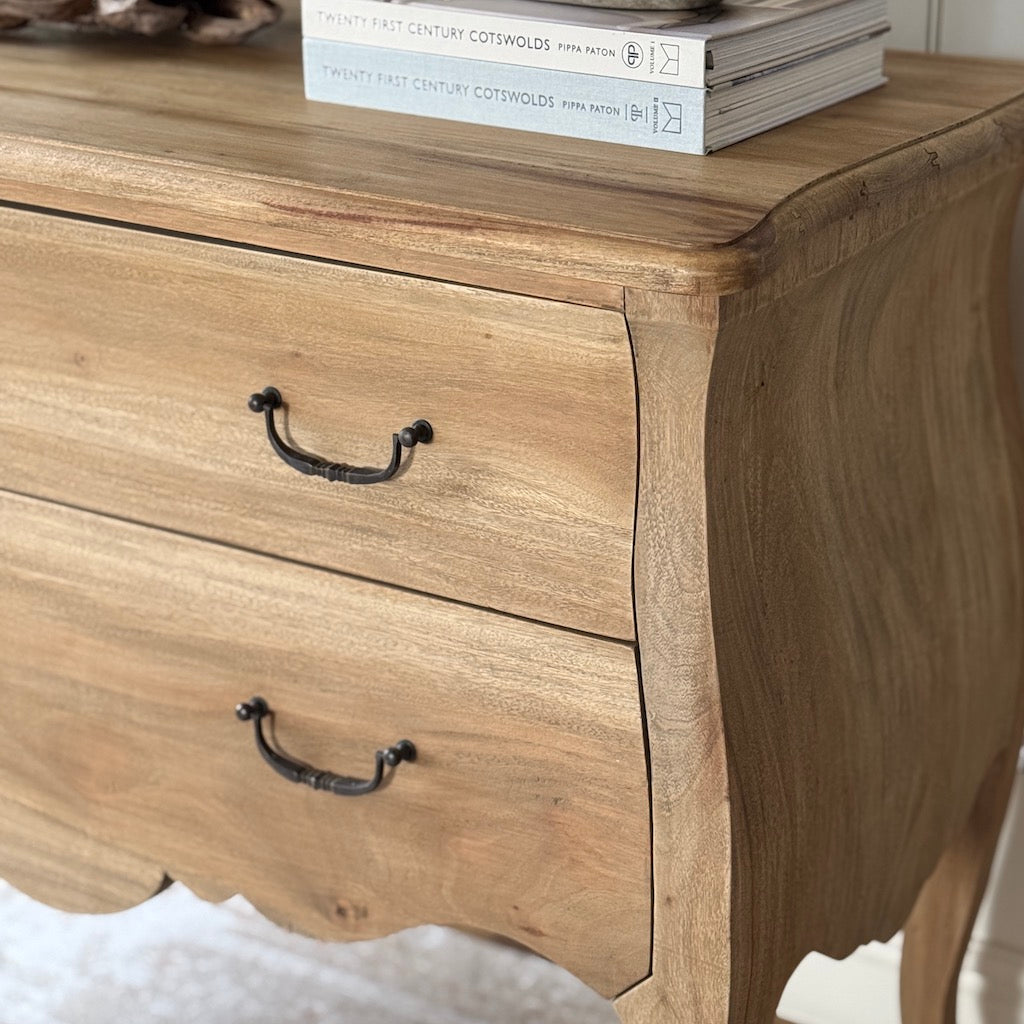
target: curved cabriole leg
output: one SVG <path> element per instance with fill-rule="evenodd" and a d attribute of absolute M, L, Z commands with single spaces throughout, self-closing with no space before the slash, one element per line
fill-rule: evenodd
<path fill-rule="evenodd" d="M 1015 774 L 1017 751 L 1017 747 L 1003 752 L 992 765 L 981 785 L 967 825 L 948 848 L 919 896 L 906 927 L 901 968 L 901 999 L 903 1024 L 955 1024 L 958 978 L 975 919 L 984 894 Z"/>

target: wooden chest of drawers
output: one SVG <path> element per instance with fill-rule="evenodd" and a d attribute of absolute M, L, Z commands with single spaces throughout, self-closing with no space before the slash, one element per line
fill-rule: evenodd
<path fill-rule="evenodd" d="M 41 900 L 86 912 L 131 906 L 177 878 L 209 900 L 240 890 L 271 918 L 323 938 L 366 938 L 429 921 L 507 936 L 559 962 L 611 1000 L 627 1024 L 770 1024 L 787 976 L 811 949 L 840 956 L 907 923 L 903 1000 L 907 1024 L 951 1022 L 956 975 L 988 870 L 1024 720 L 1021 432 L 1010 365 L 1005 296 L 1009 227 L 1024 171 L 1024 68 L 895 55 L 889 87 L 705 160 L 307 104 L 302 98 L 295 14 L 261 41 L 231 53 L 80 37 L 33 29 L 0 52 L 0 340 L 0 681 L 6 740 L 0 747 L 0 873 Z"/>

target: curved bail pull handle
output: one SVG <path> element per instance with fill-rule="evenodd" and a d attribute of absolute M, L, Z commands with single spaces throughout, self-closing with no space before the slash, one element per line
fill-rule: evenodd
<path fill-rule="evenodd" d="M 257 748 L 264 760 L 279 774 L 291 782 L 305 784 L 316 790 L 322 790 L 341 796 L 359 796 L 368 794 L 379 788 L 384 780 L 386 767 L 394 768 L 403 761 L 415 761 L 417 748 L 408 740 L 401 740 L 393 746 L 376 751 L 374 772 L 370 779 L 361 779 L 338 775 L 332 772 L 314 769 L 290 758 L 270 746 L 263 732 L 262 721 L 272 713 L 264 699 L 255 695 L 248 701 L 237 705 L 235 711 L 238 720 L 253 721 Z"/>
<path fill-rule="evenodd" d="M 419 444 L 429 444 L 433 438 L 433 429 L 430 423 L 421 419 L 392 435 L 392 451 L 390 463 L 385 468 L 360 467 L 329 461 L 289 446 L 278 433 L 274 418 L 274 411 L 283 406 L 283 399 L 277 388 L 268 387 L 248 397 L 248 407 L 252 412 L 265 414 L 265 422 L 268 438 L 273 449 L 284 462 L 303 474 L 319 476 L 333 482 L 356 484 L 369 484 L 383 482 L 394 476 L 400 467 L 403 449 L 410 449 Z"/>

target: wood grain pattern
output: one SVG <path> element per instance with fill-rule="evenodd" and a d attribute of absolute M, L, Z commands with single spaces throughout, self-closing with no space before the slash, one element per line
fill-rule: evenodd
<path fill-rule="evenodd" d="M 654 899 L 653 978 L 617 999 L 616 1008 L 625 1024 L 659 1024 L 678 1021 L 724 1022 L 729 998 L 731 884 L 729 868 L 730 834 L 728 778 L 709 595 L 704 466 L 706 393 L 715 341 L 714 301 L 629 293 L 627 306 L 637 370 L 641 424 L 640 475 L 634 565 L 638 640 L 649 737 L 654 857 Z"/>
<path fill-rule="evenodd" d="M 33 815 L 31 849 L 8 844 L 1 859 L 10 876 L 38 898 L 69 905 L 68 888 L 78 881 L 78 908 L 113 909 L 134 903 L 167 873 L 212 900 L 240 890 L 273 920 L 326 939 L 368 938 L 422 922 L 465 924 L 506 935 L 557 960 L 608 996 L 643 976 L 649 967 L 650 865 L 646 768 L 633 648 L 447 604 L 21 497 L 0 497 L 0 605 L 0 685 L 5 713 L 5 742 L 0 747 L 0 818 Z M 400 766 L 386 790 L 348 800 L 285 782 L 259 760 L 250 727 L 234 720 L 233 706 L 256 691 L 276 710 L 276 741 L 293 756 L 335 771 L 366 776 L 374 750 L 408 736 L 419 746 L 417 763 Z M 124 883 L 93 887 L 102 872 Z M 79 834 L 88 851 L 66 842 Z"/>
<path fill-rule="evenodd" d="M 913 919 L 905 981 L 907 1024 L 949 1024 L 950 998 L 1005 804 L 1006 777 L 988 776 L 992 762 L 1020 744 L 1024 679 L 1021 429 L 1014 396 L 1006 324 L 1006 259 L 1021 170 L 994 176 L 996 165 L 978 165 L 974 193 L 963 194 L 956 174 L 946 202 L 895 231 L 866 208 L 851 221 L 829 222 L 827 198 L 786 266 L 749 293 L 704 302 L 627 292 L 627 312 L 637 361 L 642 436 L 636 558 L 638 637 L 650 739 L 654 817 L 655 926 L 652 976 L 615 1004 L 626 1024 L 660 1024 L 689 1019 L 726 1024 L 769 1024 L 791 972 L 811 950 L 842 958 L 868 939 L 889 937 L 906 919 L 924 882 L 939 864 Z M 811 271 L 817 253 L 855 251 L 823 274 Z M 941 930 L 924 930 L 954 907 Z"/>
<path fill-rule="evenodd" d="M 889 938 L 908 917 L 919 890 L 966 821 L 992 759 L 1014 742 L 1024 683 L 1024 564 L 1021 541 L 1020 430 L 1003 377 L 1009 345 L 1004 316 L 1007 240 L 1020 187 L 1020 171 L 996 179 L 751 314 L 739 298 L 725 300 L 708 398 L 708 477 L 710 584 L 733 809 L 734 926 L 750 945 L 733 963 L 733 992 L 749 1023 L 769 1020 L 789 974 L 811 949 L 842 958 L 867 939 Z"/>
<path fill-rule="evenodd" d="M 618 314 L 161 237 L 13 210 L 0 210 L 0 288 L 6 310 L 0 326 L 6 397 L 0 405 L 0 486 L 30 493 L 599 634 L 632 639 L 631 565 L 636 476 L 636 431 L 633 369 L 624 321 Z M 292 443 L 328 458 L 360 465 L 386 465 L 393 432 L 422 417 L 435 425 L 434 443 L 414 450 L 399 478 L 380 485 L 352 486 L 301 476 L 272 453 L 261 418 L 246 410 L 247 395 L 272 383 L 283 392 Z"/>
<path fill-rule="evenodd" d="M 94 913 L 136 905 L 159 893 L 169 882 L 162 868 L 150 859 L 118 844 L 97 839 L 87 824 L 83 826 L 32 804 L 0 799 L 0 873 L 4 879 L 27 893 L 45 894 L 47 904 L 69 912 Z"/>
<path fill-rule="evenodd" d="M 1019 749 L 1024 739 L 1024 694 L 1018 694 L 1016 714 L 1010 713 L 1010 743 L 996 755 L 981 781 L 965 826 L 944 852 L 920 894 L 905 928 L 901 969 L 901 999 L 903 1024 L 956 1024 L 957 981 L 988 879 L 1015 776 Z M 1004 421 L 1011 441 L 1006 454 L 1019 492 L 1024 490 L 1024 444 L 1018 442 L 1023 433 L 1013 355 L 1010 344 L 1009 299 L 1010 276 L 1005 273 L 1013 247 L 1009 229 L 999 228 L 992 243 L 988 311 L 992 329 L 993 400 Z M 1011 215 L 1016 188 L 1009 182 L 1003 194 L 1003 211 L 996 204 L 993 216 Z"/>
<path fill-rule="evenodd" d="M 1008 756 L 1024 725 L 1024 471 L 1005 320 L 1008 234 L 1024 161 L 1024 79 L 1020 65 L 896 55 L 891 86 L 705 160 L 308 104 L 300 96 L 295 19 L 245 52 L 206 55 L 157 44 L 143 76 L 117 40 L 64 41 L 42 30 L 0 53 L 0 203 L 24 203 L 608 307 L 601 311 L 5 210 L 0 215 L 5 375 L 3 485 L 630 641 L 630 555 L 638 649 L 13 497 L 0 502 L 9 620 L 0 620 L 12 743 L 0 752 L 1 819 L 14 837 L 0 864 L 41 898 L 107 908 L 137 901 L 172 874 L 212 900 L 240 888 L 274 919 L 323 936 L 368 936 L 427 919 L 497 932 L 550 956 L 611 997 L 625 1024 L 770 1024 L 789 973 L 813 949 L 838 957 L 909 922 L 902 992 L 907 1024 L 951 1024 L 955 981 L 1005 803 Z M 370 462 L 394 427 L 423 414 L 440 429 L 393 490 L 344 494 L 360 516 L 339 515 L 337 491 L 284 469 L 264 489 L 269 452 L 243 397 L 268 382 L 303 395 L 289 411 L 297 444 Z M 251 736 L 223 711 L 257 688 L 280 707 L 279 742 L 311 761 L 358 773 L 370 749 L 408 732 L 427 752 L 384 793 L 322 814 L 326 798 L 265 777 L 253 803 Z M 634 654 L 639 656 L 650 768 L 650 811 Z M 323 340 L 340 322 L 370 344 Z M 248 491 L 224 487 L 217 474 L 261 483 Z M 27 837 L 39 833 L 39 860 L 29 865 Z"/>
<path fill-rule="evenodd" d="M 894 54 L 890 86 L 704 159 L 622 147 L 308 103 L 302 96 L 297 12 L 293 3 L 282 24 L 237 52 L 202 52 L 165 42 L 149 46 L 144 76 L 123 40 L 74 39 L 38 28 L 6 43 L 0 56 L 0 199 L 36 204 L 455 280 L 506 287 L 511 277 L 538 294 L 568 295 L 582 302 L 619 301 L 622 286 L 714 294 L 742 289 L 785 258 L 786 248 L 774 239 L 774 224 L 785 209 L 795 216 L 824 193 L 812 187 L 885 153 L 918 146 L 908 158 L 931 162 L 920 141 L 957 124 L 1021 115 L 1022 73 L 1020 65 Z M 961 152 L 964 165 L 985 151 Z"/>

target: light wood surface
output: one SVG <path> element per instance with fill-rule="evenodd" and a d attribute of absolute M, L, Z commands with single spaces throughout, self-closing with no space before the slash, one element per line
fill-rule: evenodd
<path fill-rule="evenodd" d="M 167 873 L 212 900 L 239 890 L 275 921 L 323 938 L 366 938 L 422 922 L 468 924 L 508 936 L 559 961 L 608 996 L 645 975 L 649 966 L 650 866 L 646 769 L 633 648 L 528 624 L 179 537 L 28 499 L 0 498 L 1 682 L 6 725 L 0 756 L 2 818 L 34 815 L 32 847 L 0 845 L 2 874 L 37 897 L 60 905 L 76 881 L 75 909 L 109 910 L 130 905 Z M 409 737 L 418 747 L 417 762 L 398 766 L 387 789 L 360 798 L 340 798 L 283 781 L 258 757 L 250 725 L 235 720 L 234 705 L 259 692 L 276 712 L 275 740 L 287 753 L 319 768 L 365 777 L 375 749 Z M 90 848 L 80 857 L 68 833 Z M 108 885 L 91 884 L 105 870 Z"/>
<path fill-rule="evenodd" d="M 636 478 L 634 370 L 621 314 L 392 276 L 0 209 L 0 360 L 4 364 L 5 397 L 0 406 L 0 485 L 30 493 L 603 635 L 632 639 L 631 557 Z M 423 417 L 436 429 L 433 443 L 413 449 L 399 477 L 379 485 L 347 485 L 304 476 L 282 462 L 268 444 L 263 419 L 246 409 L 247 396 L 269 384 L 278 387 L 288 404 L 286 424 L 293 443 L 326 458 L 358 465 L 387 465 L 392 433 Z"/>
<path fill-rule="evenodd" d="M 1020 747 L 1024 739 L 1024 694 L 1018 693 L 1016 714 L 1008 704 L 1010 742 L 994 757 L 978 788 L 967 822 L 943 853 L 936 868 L 921 891 L 905 929 L 901 969 L 901 997 L 903 1024 L 956 1024 L 957 981 L 988 879 L 1016 772 Z M 1007 460 L 1020 494 L 1024 489 L 1024 446 L 1018 441 L 1023 433 L 1013 355 L 1009 343 L 1009 278 L 1003 271 L 1009 260 L 1012 243 L 1009 229 L 997 221 L 991 252 L 990 300 L 987 309 L 994 341 L 991 353 L 993 373 L 992 399 L 1007 426 Z M 1012 179 L 993 195 L 993 217 L 1011 216 L 1017 189 Z M 1024 530 L 1024 515 L 1019 529 Z"/>
<path fill-rule="evenodd" d="M 704 293 L 740 290 L 788 255 L 774 235 L 778 221 L 811 209 L 820 196 L 814 185 L 895 149 L 934 171 L 926 140 L 933 134 L 980 117 L 998 123 L 1021 116 L 1024 79 L 1020 65 L 912 55 L 892 55 L 889 86 L 704 159 L 306 102 L 302 95 L 297 10 L 291 4 L 284 22 L 241 49 L 208 51 L 157 41 L 147 47 L 145 75 L 140 75 L 134 43 L 111 39 L 73 39 L 40 27 L 5 42 L 0 61 L 0 199 L 43 205 L 427 275 L 564 296 L 599 304 L 621 301 L 621 286 Z M 980 145 L 959 157 L 966 165 L 984 152 Z"/>
<path fill-rule="evenodd" d="M 1020 743 L 1024 678 L 1021 433 L 1010 367 L 1005 288 L 1009 230 L 1021 183 L 1019 170 L 992 179 L 979 167 L 977 189 L 884 238 L 874 225 L 811 225 L 799 261 L 849 230 L 872 242 L 833 270 L 787 289 L 784 269 L 751 294 L 702 303 L 626 293 L 638 369 L 642 441 L 637 534 L 638 637 L 650 736 L 654 817 L 655 928 L 652 978 L 617 1002 L 623 1021 L 651 1024 L 689 1018 L 733 1024 L 769 1023 L 790 973 L 811 950 L 842 958 L 868 939 L 891 937 L 909 915 L 922 886 L 939 864 L 911 921 L 903 994 L 907 1024 L 952 1024 L 956 976 L 984 884 L 1008 791 L 1008 758 Z M 677 451 L 679 478 L 662 491 L 663 445 Z M 701 567 L 706 499 L 706 568 Z M 663 566 L 686 566 L 672 578 Z"/>
<path fill-rule="evenodd" d="M 677 1021 L 726 1022 L 730 988 L 730 826 L 728 776 L 709 592 L 704 470 L 706 392 L 715 343 L 715 302 L 689 298 L 629 293 L 628 312 L 637 368 L 641 425 L 640 473 L 635 550 L 635 582 L 639 653 L 649 737 L 654 859 L 653 978 L 619 998 L 615 1006 L 624 1024 L 666 1024 Z"/>
<path fill-rule="evenodd" d="M 35 30 L 0 54 L 0 202 L 54 207 L 61 215 L 0 211 L 5 379 L 0 486 L 362 575 L 363 581 L 14 496 L 0 502 L 8 618 L 0 621 L 10 744 L 0 748 L 2 870 L 45 900 L 93 909 L 133 903 L 175 876 L 213 900 L 238 887 L 275 919 L 327 937 L 363 937 L 427 919 L 500 933 L 550 956 L 611 997 L 625 1024 L 772 1024 L 784 983 L 808 951 L 840 956 L 909 922 L 903 978 L 904 1024 L 953 1024 L 956 973 L 986 879 L 1024 716 L 1024 468 L 1005 317 L 1008 234 L 1024 161 L 1024 70 L 1016 65 L 895 55 L 890 86 L 705 160 L 308 104 L 301 98 L 295 17 L 251 47 L 223 55 L 154 44 L 144 75 L 117 39 L 68 40 Z M 258 689 L 280 708 L 277 739 L 297 756 L 355 774 L 371 749 L 407 733 L 429 752 L 380 795 L 343 804 L 270 777 L 229 708 Z M 269 383 L 285 391 L 294 442 L 334 458 L 375 462 L 389 432 L 422 415 L 439 429 L 392 488 L 353 491 L 299 477 L 275 461 L 244 396 Z M 403 276 L 83 222 L 78 213 L 404 272 Z M 573 628 L 567 631 L 378 585 L 382 581 Z M 474 290 L 407 275 L 489 286 Z"/>
<path fill-rule="evenodd" d="M 734 922 L 750 944 L 746 960 L 734 960 L 733 996 L 749 1006 L 747 1022 L 769 1019 L 789 974 L 811 949 L 841 958 L 869 939 L 888 939 L 908 917 L 919 889 L 965 824 L 991 762 L 1019 739 L 1018 710 L 1024 692 L 1024 559 L 1021 542 L 1020 430 L 1008 381 L 1009 341 L 1004 310 L 1008 238 L 1021 185 L 1019 170 L 991 181 L 751 314 L 741 296 L 725 300 L 708 398 L 708 478 L 710 588 L 732 794 Z"/>

